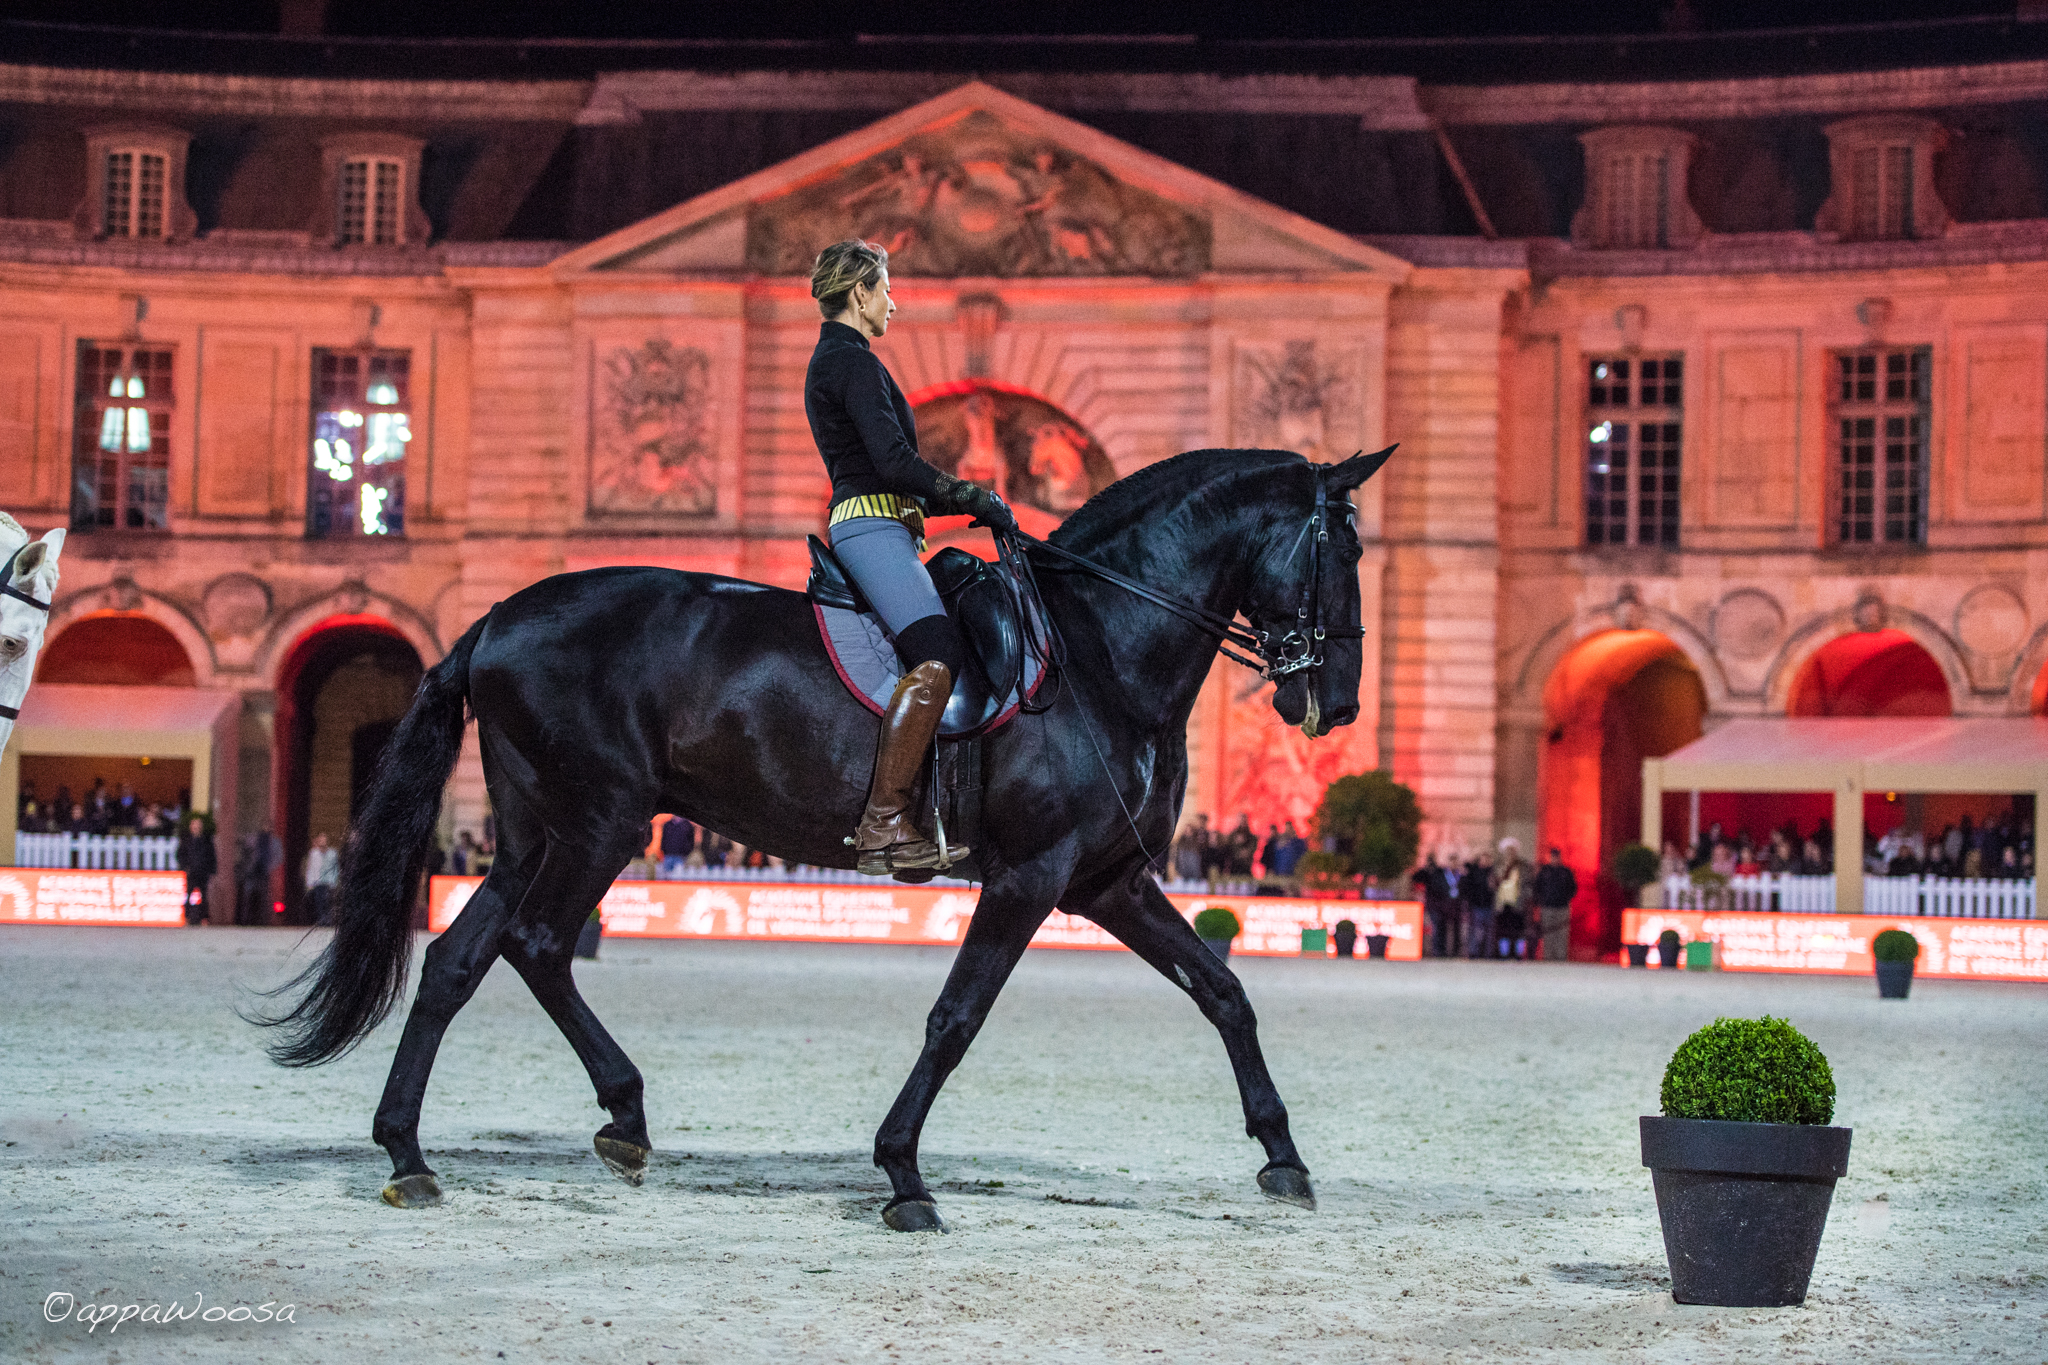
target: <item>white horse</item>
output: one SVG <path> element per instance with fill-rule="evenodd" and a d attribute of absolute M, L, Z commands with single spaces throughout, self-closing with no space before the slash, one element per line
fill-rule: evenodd
<path fill-rule="evenodd" d="M 66 534 L 64 529 L 53 529 L 39 540 L 32 540 L 25 528 L 4 512 L 0 512 L 0 573 L 0 751 L 4 751 L 26 695 L 45 634 L 59 575 L 59 557 Z"/>

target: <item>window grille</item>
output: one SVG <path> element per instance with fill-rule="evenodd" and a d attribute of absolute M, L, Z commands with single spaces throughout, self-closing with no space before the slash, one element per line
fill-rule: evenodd
<path fill-rule="evenodd" d="M 376 158 L 361 158 L 342 161 L 338 189 L 338 240 L 344 244 L 397 245 L 402 241 L 402 208 L 403 167 L 399 161 Z"/>
<path fill-rule="evenodd" d="M 1591 546 L 1624 545 L 1674 547 L 1679 543 L 1683 364 L 1681 356 L 1592 357 L 1588 363 L 1586 465 L 1586 543 Z"/>
<path fill-rule="evenodd" d="M 1925 544 L 1929 433 L 1931 425 L 1931 349 L 1870 349 L 1837 353 L 1833 418 L 1838 435 L 1834 484 L 1835 540 L 1839 545 Z"/>
<path fill-rule="evenodd" d="M 104 171 L 104 229 L 109 237 L 160 239 L 164 237 L 167 184 L 167 158 L 162 154 L 132 150 L 108 151 Z"/>
<path fill-rule="evenodd" d="M 409 351 L 315 349 L 312 356 L 313 378 L 307 535 L 316 539 L 366 536 L 399 537 L 405 530 L 405 455 L 412 436 L 409 423 Z"/>
<path fill-rule="evenodd" d="M 167 530 L 169 435 L 173 413 L 172 350 L 81 341 L 78 354 L 71 528 L 75 530 Z"/>
<path fill-rule="evenodd" d="M 1666 247 L 1669 242 L 1668 200 L 1670 185 L 1670 158 L 1662 154 L 1626 154 L 1607 158 L 1603 191 L 1606 213 L 1601 242 L 1610 247 Z"/>

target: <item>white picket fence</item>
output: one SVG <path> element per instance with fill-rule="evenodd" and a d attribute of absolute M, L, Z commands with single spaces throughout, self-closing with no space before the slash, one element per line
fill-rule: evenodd
<path fill-rule="evenodd" d="M 2036 917 L 2036 887 L 2034 881 L 1946 878 L 1927 876 L 1865 877 L 1865 912 L 1893 915 L 2015 919 Z"/>
<path fill-rule="evenodd" d="M 14 866 L 29 868 L 68 868 L 98 870 L 176 871 L 176 837 L 125 835 L 101 835 L 16 832 Z"/>
<path fill-rule="evenodd" d="M 1881 877 L 1868 875 L 1864 880 L 1864 912 L 1891 915 L 1986 918 L 2034 918 L 2036 911 L 2036 890 L 2033 881 L 1944 878 L 1925 876 Z M 1764 874 L 1731 877 L 1725 889 L 1712 898 L 1687 878 L 1667 878 L 1664 882 L 1664 907 L 1683 910 L 1776 911 L 1837 914 L 1834 876 Z"/>

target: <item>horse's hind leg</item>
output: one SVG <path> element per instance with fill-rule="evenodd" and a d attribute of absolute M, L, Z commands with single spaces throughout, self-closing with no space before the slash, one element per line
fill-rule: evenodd
<path fill-rule="evenodd" d="M 593 1138 L 595 1151 L 613 1173 L 634 1187 L 642 1183 L 651 1146 L 643 1109 L 643 1076 L 605 1029 L 578 990 L 572 975 L 573 949 L 581 927 L 633 850 L 630 846 L 616 858 L 569 855 L 562 844 L 550 843 L 546 860 L 515 925 L 505 935 L 500 949 L 566 1038 L 589 1074 L 599 1102 L 612 1116 Z"/>
<path fill-rule="evenodd" d="M 1140 875 L 1116 882 L 1086 906 L 1073 907 L 1117 937 L 1153 967 L 1182 987 L 1220 1033 L 1239 1086 L 1248 1135 L 1261 1143 L 1269 1160 L 1258 1174 L 1259 1188 L 1271 1198 L 1311 1209 L 1316 1205 L 1308 1172 L 1291 1139 L 1286 1108 L 1269 1074 L 1256 1034 L 1256 1017 L 1239 980 L 1202 942 L 1149 875 Z"/>
<path fill-rule="evenodd" d="M 426 948 L 419 989 L 410 1010 L 373 1125 L 373 1139 L 387 1150 L 393 1162 L 393 1176 L 382 1192 L 385 1202 L 401 1208 L 431 1206 L 440 1203 L 440 1189 L 420 1149 L 417 1132 L 425 1090 L 440 1042 L 454 1016 L 469 1001 L 500 950 L 500 938 L 521 895 L 521 882 L 512 860 L 501 858 L 447 931 Z"/>

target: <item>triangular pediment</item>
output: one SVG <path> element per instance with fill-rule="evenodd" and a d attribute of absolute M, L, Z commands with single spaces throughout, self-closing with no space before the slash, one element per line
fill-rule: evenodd
<path fill-rule="evenodd" d="M 1395 257 L 981 82 L 972 82 L 582 247 L 554 263 L 560 273 L 805 275 L 821 247 L 852 236 L 889 247 L 892 273 L 900 277 L 1191 277 L 1208 274 L 1372 273 L 1400 279 L 1410 267 Z"/>

